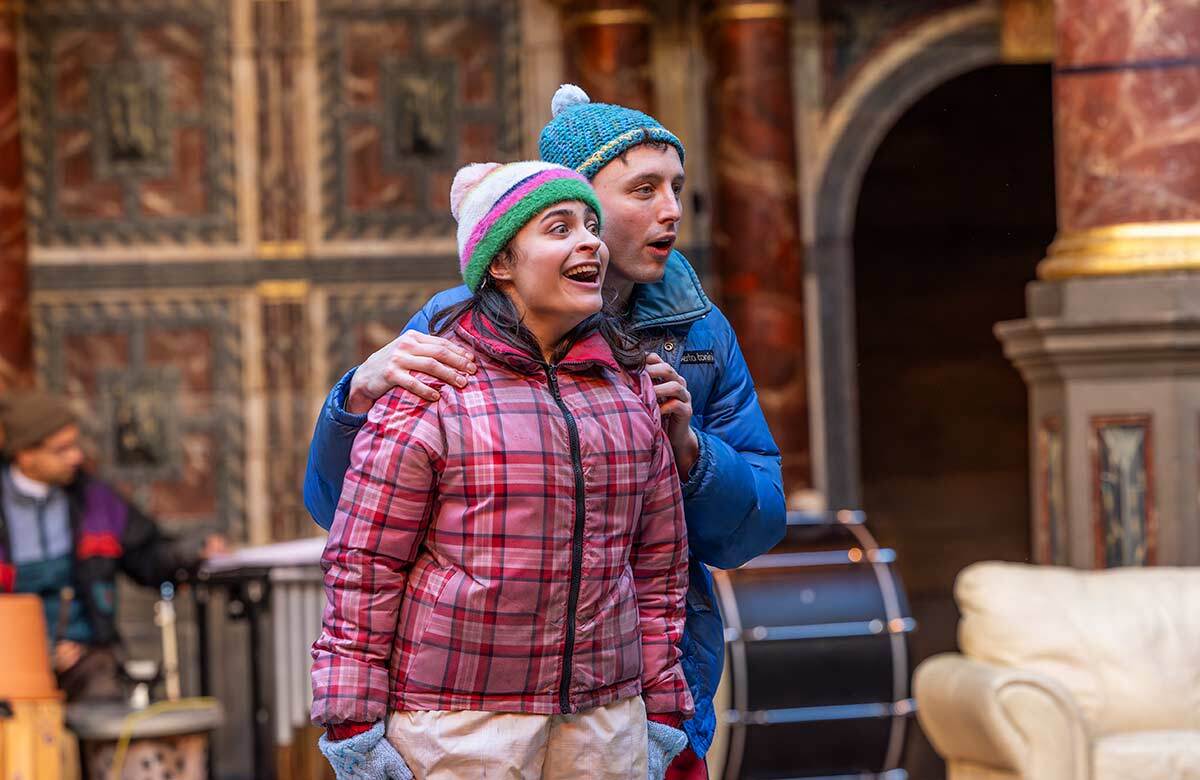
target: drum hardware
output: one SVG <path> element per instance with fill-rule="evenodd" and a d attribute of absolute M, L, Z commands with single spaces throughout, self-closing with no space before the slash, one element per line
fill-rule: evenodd
<path fill-rule="evenodd" d="M 812 777 L 796 778 L 786 778 L 781 780 L 908 780 L 908 774 L 906 770 L 900 769 L 896 769 L 880 773 L 863 773 L 847 775 L 829 775 Z"/>
<path fill-rule="evenodd" d="M 865 513 L 859 510 L 840 510 L 832 513 L 817 513 L 789 512 L 786 521 L 788 526 L 827 526 L 834 523 L 844 525 L 865 525 Z"/>
<path fill-rule="evenodd" d="M 789 723 L 809 723 L 846 720 L 860 720 L 909 716 L 915 713 L 915 700 L 907 699 L 896 703 L 876 703 L 796 708 L 742 712 L 731 710 L 726 713 L 726 718 L 731 725 L 765 725 Z"/>
<path fill-rule="evenodd" d="M 737 642 L 786 641 L 809 639 L 822 639 L 877 635 L 885 633 L 896 634 L 910 633 L 916 630 L 917 622 L 911 618 L 899 618 L 886 622 L 880 619 L 822 624 L 790 626 L 756 626 L 747 630 L 732 628 L 725 628 L 725 642 Z"/>
<path fill-rule="evenodd" d="M 890 564 L 896 561 L 896 552 L 888 548 L 877 548 L 865 550 L 856 547 L 844 550 L 780 553 L 771 553 L 752 560 L 743 565 L 740 569 L 787 568 L 810 566 L 824 566 L 862 563 L 864 559 L 869 563 Z"/>

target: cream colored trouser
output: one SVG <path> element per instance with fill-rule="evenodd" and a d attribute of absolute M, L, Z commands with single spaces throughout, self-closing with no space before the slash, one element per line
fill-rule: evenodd
<path fill-rule="evenodd" d="M 587 777 L 596 780 L 645 780 L 647 775 L 646 758 L 647 744 L 645 707 L 641 697 L 636 696 L 573 715 L 539 715 L 469 711 L 412 711 L 391 713 L 387 725 L 387 738 L 396 747 L 418 780 L 576 780 Z"/>

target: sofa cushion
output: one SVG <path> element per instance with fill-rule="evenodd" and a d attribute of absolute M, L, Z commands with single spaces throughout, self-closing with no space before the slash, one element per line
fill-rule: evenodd
<path fill-rule="evenodd" d="M 1136 732 L 1101 738 L 1095 742 L 1093 776 L 1094 780 L 1200 780 L 1200 731 L 1161 731 L 1157 732 Z"/>
<path fill-rule="evenodd" d="M 965 655 L 1000 666 L 1020 668 L 1047 675 L 1066 687 L 1078 703 L 1091 732 L 1097 736 L 1126 732 L 1200 728 L 1200 664 L 1195 663 L 1200 641 L 1200 568 L 1133 568 L 1093 571 L 988 562 L 970 566 L 958 575 L 954 593 L 962 616 L 959 626 L 959 644 Z"/>

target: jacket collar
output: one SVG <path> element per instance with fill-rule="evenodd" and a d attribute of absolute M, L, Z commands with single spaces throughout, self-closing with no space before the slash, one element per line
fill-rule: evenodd
<path fill-rule="evenodd" d="M 482 330 L 477 328 L 471 313 L 467 311 L 456 325 L 456 332 L 471 344 L 499 362 L 524 373 L 542 373 L 548 366 L 540 356 L 535 357 L 527 352 L 502 340 L 488 322 L 482 321 Z M 599 332 L 594 332 L 572 345 L 568 352 L 554 367 L 559 370 L 581 373 L 597 367 L 605 367 L 617 373 L 620 369 L 610 348 Z"/>
<path fill-rule="evenodd" d="M 663 278 L 657 282 L 637 285 L 634 289 L 630 318 L 633 327 L 640 330 L 655 327 L 665 327 L 693 322 L 708 314 L 712 305 L 691 265 L 679 251 L 673 251 L 668 259 Z"/>

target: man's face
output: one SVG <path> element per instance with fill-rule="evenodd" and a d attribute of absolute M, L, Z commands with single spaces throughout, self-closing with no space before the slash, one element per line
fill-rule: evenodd
<path fill-rule="evenodd" d="M 677 237 L 678 224 L 681 218 L 680 193 L 684 185 L 684 170 L 677 150 L 668 144 L 663 150 L 644 144 L 630 148 L 623 158 L 614 159 L 594 176 L 592 183 L 598 194 L 604 213 L 603 238 L 611 253 L 609 275 L 626 279 L 634 283 L 653 283 L 662 278 L 667 260 Z"/>
<path fill-rule="evenodd" d="M 48 484 L 64 486 L 72 482 L 84 460 L 84 453 L 80 445 L 80 431 L 77 425 L 68 425 L 45 439 L 39 444 L 16 453 L 14 461 L 19 470 L 27 477 Z"/>

